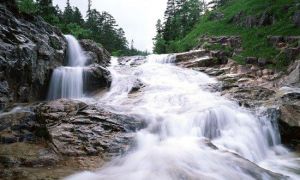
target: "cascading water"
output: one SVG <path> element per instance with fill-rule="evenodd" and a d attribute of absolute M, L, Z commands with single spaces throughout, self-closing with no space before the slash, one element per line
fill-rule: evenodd
<path fill-rule="evenodd" d="M 290 155 L 288 151 L 279 144 L 280 140 L 276 126 L 276 122 L 271 122 L 269 117 L 265 115 L 257 116 L 241 108 L 235 103 L 207 90 L 209 84 L 217 82 L 203 73 L 174 66 L 166 63 L 174 61 L 174 56 L 162 55 L 151 55 L 145 64 L 135 67 L 121 66 L 113 59 L 111 70 L 113 80 L 110 91 L 101 98 L 99 104 L 115 112 L 143 118 L 148 124 L 147 128 L 136 133 L 136 147 L 123 157 L 115 159 L 97 172 L 84 172 L 65 178 L 69 180 L 80 180 L 84 179 L 91 180 L 191 180 L 205 179 L 274 179 L 272 175 L 264 173 L 257 165 L 284 175 L 278 179 L 283 179 L 288 176 L 294 179 L 299 178 L 299 159 Z M 145 84 L 143 90 L 132 96 L 130 90 L 137 79 Z M 280 158 L 289 156 L 287 162 Z M 289 172 L 294 170 L 298 172 Z"/>
<path fill-rule="evenodd" d="M 86 62 L 86 58 L 80 45 L 76 38 L 70 35 L 65 35 L 68 44 L 67 55 L 68 59 L 67 66 L 59 67 L 55 69 L 52 75 L 48 96 L 49 101 L 50 100 L 62 98 L 81 98 L 83 95 L 83 67 Z"/>

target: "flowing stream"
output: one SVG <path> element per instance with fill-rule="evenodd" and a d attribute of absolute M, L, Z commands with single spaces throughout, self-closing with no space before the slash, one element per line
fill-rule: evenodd
<path fill-rule="evenodd" d="M 299 158 L 280 145 L 280 138 L 276 120 L 271 118 L 265 113 L 264 109 L 258 109 L 256 113 L 250 112 L 240 107 L 234 102 L 222 97 L 217 93 L 211 91 L 211 85 L 218 81 L 203 73 L 177 67 L 172 64 L 175 56 L 167 55 L 150 55 L 142 65 L 130 66 L 133 61 L 129 61 L 124 65 L 120 65 L 114 57 L 110 69 L 113 79 L 110 91 L 103 95 L 97 102 L 101 106 L 115 112 L 129 115 L 135 117 L 139 117 L 148 124 L 146 128 L 136 132 L 136 142 L 132 151 L 110 162 L 99 170 L 94 172 L 83 172 L 65 178 L 69 180 L 168 180 L 224 179 L 229 180 L 242 179 L 274 179 L 257 166 L 262 167 L 276 173 L 284 174 L 278 179 L 299 179 Z M 138 80 L 145 85 L 140 92 L 129 93 Z"/>
<path fill-rule="evenodd" d="M 68 46 L 67 51 L 67 55 L 68 59 L 66 64 L 68 65 L 66 66 L 59 67 L 54 70 L 52 76 L 48 95 L 48 99 L 51 100 L 63 98 L 79 98 L 83 97 L 83 68 L 86 62 L 86 58 L 82 49 L 79 43 L 76 38 L 70 35 L 65 35 L 67 42 Z"/>

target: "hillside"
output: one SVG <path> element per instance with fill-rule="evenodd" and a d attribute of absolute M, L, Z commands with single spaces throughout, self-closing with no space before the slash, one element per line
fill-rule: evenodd
<path fill-rule="evenodd" d="M 300 19 L 300 4 L 298 1 L 290 0 L 231 0 L 224 5 L 212 11 L 208 12 L 201 16 L 198 22 L 190 32 L 183 38 L 172 41 L 167 46 L 167 52 L 181 52 L 193 49 L 196 47 L 200 47 L 211 50 L 223 50 L 231 52 L 233 56 L 232 58 L 240 63 L 244 63 L 247 57 L 254 57 L 267 59 L 271 67 L 283 68 L 290 63 L 288 61 L 296 59 L 299 54 L 299 37 L 289 37 L 300 35 L 299 21 Z M 234 36 L 241 40 L 241 47 L 226 46 L 223 42 L 217 42 L 210 38 L 214 36 Z"/>

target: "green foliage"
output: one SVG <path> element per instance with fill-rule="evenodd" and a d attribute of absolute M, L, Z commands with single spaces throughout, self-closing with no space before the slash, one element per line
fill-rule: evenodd
<path fill-rule="evenodd" d="M 36 4 L 33 0 L 19 0 L 18 3 L 18 7 L 20 11 L 28 14 L 35 14 L 38 10 L 38 8 Z"/>
<path fill-rule="evenodd" d="M 87 18 L 85 22 L 80 11 L 77 7 L 72 7 L 69 0 L 67 0 L 65 9 L 62 12 L 57 5 L 55 8 L 52 4 L 52 0 L 19 0 L 18 3 L 20 11 L 30 14 L 34 14 L 42 16 L 44 20 L 51 24 L 60 28 L 64 34 L 71 34 L 75 36 L 80 39 L 91 39 L 97 42 L 102 44 L 108 51 L 113 52 L 118 55 L 127 55 L 146 54 L 144 52 L 137 50 L 133 47 L 129 49 L 128 44 L 124 30 L 118 26 L 114 17 L 107 12 L 99 12 L 95 9 L 91 9 L 91 0 L 88 1 L 88 5 Z"/>
<path fill-rule="evenodd" d="M 188 32 L 190 32 L 199 19 L 201 14 L 206 10 L 206 7 L 204 1 L 194 0 L 167 0 L 167 7 L 164 18 L 164 23 L 161 22 L 161 20 L 158 20 L 156 27 L 157 34 L 154 38 L 154 47 L 153 51 L 156 53 L 164 53 L 176 49 L 176 44 L 173 43 L 174 40 L 180 39 L 184 37 Z"/>
<path fill-rule="evenodd" d="M 286 66 L 287 64 L 284 57 L 281 55 L 277 57 L 280 52 L 270 45 L 267 40 L 268 36 L 284 35 L 293 36 L 300 36 L 300 28 L 295 27 L 291 19 L 291 15 L 297 10 L 294 0 L 240 0 L 230 0 L 223 5 L 219 6 L 214 10 L 210 12 L 207 12 L 200 17 L 197 23 L 189 33 L 185 37 L 178 39 L 173 39 L 173 43 L 167 43 L 166 52 L 178 52 L 187 51 L 199 45 L 199 38 L 204 35 L 209 36 L 240 36 L 242 39 L 242 46 L 243 50 L 240 54 L 233 57 L 237 62 L 242 63 L 246 57 L 251 56 L 259 57 L 269 59 L 273 59 L 276 64 L 277 68 Z M 241 12 L 242 12 L 247 16 L 257 16 L 265 12 L 270 12 L 277 18 L 273 25 L 249 28 L 238 25 L 231 22 L 232 17 Z M 216 12 L 224 14 L 223 18 L 219 20 L 211 20 L 211 14 Z M 207 47 L 214 49 L 222 49 L 222 47 Z"/>

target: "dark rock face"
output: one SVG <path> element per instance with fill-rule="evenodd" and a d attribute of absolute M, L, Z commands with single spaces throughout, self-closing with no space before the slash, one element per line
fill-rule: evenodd
<path fill-rule="evenodd" d="M 0 117 L 1 121 L 0 122 L 0 135 L 1 143 L 4 144 L 9 144 L 19 142 L 27 142 L 31 141 L 32 142 L 36 140 L 36 136 L 35 135 L 37 127 L 35 114 L 29 110 L 21 109 L 16 108 L 16 109 L 11 112 L 1 114 Z"/>
<path fill-rule="evenodd" d="M 232 17 L 229 22 L 241 26 L 249 28 L 266 26 L 274 24 L 276 20 L 274 15 L 271 13 L 266 11 L 256 16 L 247 16 L 244 12 L 240 12 Z"/>
<path fill-rule="evenodd" d="M 25 102 L 42 99 L 46 95 L 49 79 L 54 68 L 62 65 L 65 57 L 66 43 L 63 36 L 59 30 L 44 22 L 42 19 L 34 17 L 22 17 L 9 11 L 4 7 L 0 5 L 0 56 L 0 82 L 1 86 L 0 99 L 0 109 L 6 106 L 11 102 Z"/>
<path fill-rule="evenodd" d="M 85 52 L 85 54 L 88 60 L 86 65 L 87 65 L 84 69 L 84 91 L 88 93 L 104 88 L 109 87 L 111 83 L 111 79 L 110 72 L 105 68 L 109 66 L 110 62 L 110 55 L 108 51 L 102 47 L 102 45 L 95 42 L 91 40 L 85 40 L 87 39 L 83 40 L 80 40 L 80 43 Z"/>
<path fill-rule="evenodd" d="M 294 88 L 284 87 L 279 90 L 277 97 L 277 101 L 279 105 L 279 113 L 280 111 L 279 121 L 280 129 L 283 143 L 290 145 L 290 147 L 295 148 L 296 148 L 296 146 L 300 144 L 300 89 L 298 88 Z"/>
<path fill-rule="evenodd" d="M 110 53 L 99 44 L 91 40 L 85 39 L 84 40 L 80 40 L 80 43 L 82 47 L 86 52 L 86 56 L 88 57 L 88 63 L 87 65 L 91 64 L 95 64 L 95 63 L 100 65 L 104 67 L 106 67 L 109 65 L 110 61 Z"/>
<path fill-rule="evenodd" d="M 254 57 L 248 57 L 245 59 L 245 63 L 248 64 L 255 64 L 253 65 L 258 64 L 258 58 Z"/>
<path fill-rule="evenodd" d="M 97 64 L 93 64 L 89 66 L 84 68 L 84 74 L 83 72 L 84 78 L 84 91 L 89 93 L 100 89 L 106 87 L 110 87 L 111 81 L 112 81 L 110 73 L 107 69 Z"/>

